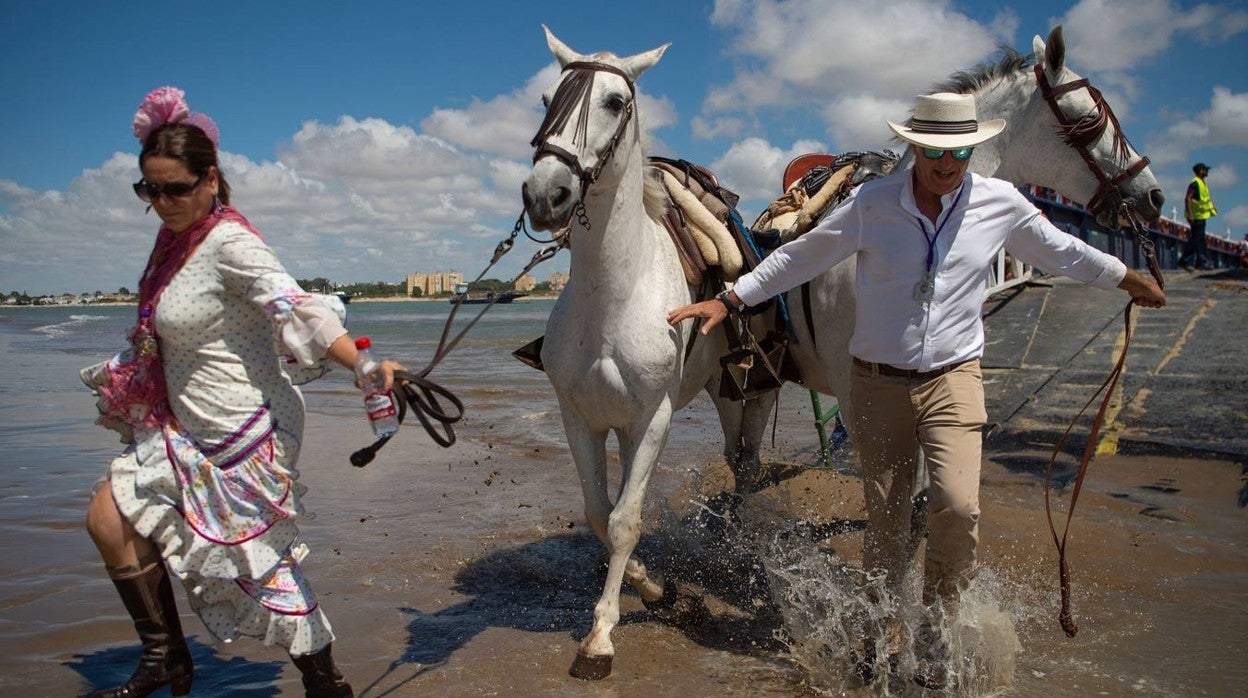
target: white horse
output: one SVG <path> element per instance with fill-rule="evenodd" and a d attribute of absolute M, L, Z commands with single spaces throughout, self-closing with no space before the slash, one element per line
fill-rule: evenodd
<path fill-rule="evenodd" d="M 607 52 L 584 56 L 568 48 L 546 29 L 547 44 L 564 70 L 545 97 L 548 113 L 536 138 L 534 166 L 522 189 L 527 213 L 536 230 L 568 230 L 571 242 L 571 280 L 549 317 L 541 358 L 558 398 L 567 437 L 582 482 L 587 521 L 609 551 L 608 572 L 591 631 L 581 643 L 570 673 L 583 679 L 608 676 L 614 651 L 609 635 L 618 622 L 620 584 L 628 580 L 648 606 L 665 600 L 664 589 L 632 555 L 640 534 L 640 516 L 647 482 L 666 439 L 673 412 L 709 386 L 722 420 L 730 464 L 744 445 L 755 461 L 771 401 L 746 402 L 745 410 L 717 398 L 718 360 L 727 347 L 720 333 L 698 338 L 687 358 L 692 323 L 675 330 L 663 322 L 668 310 L 695 300 L 668 235 L 647 211 L 647 180 L 634 84 L 640 74 L 657 63 L 667 45 L 623 59 Z M 1059 27 L 1046 42 L 1035 37 L 1035 61 L 1048 84 L 1060 92 L 1053 98 L 1061 117 L 1054 115 L 1027 62 L 1011 55 L 999 66 L 957 76 L 940 90 L 975 93 L 981 119 L 1004 117 L 1010 125 L 1001 136 L 977 148 L 972 165 L 976 172 L 1054 188 L 1077 200 L 1105 202 L 1105 215 L 1115 219 L 1123 202 L 1146 220 L 1158 216 L 1163 200 L 1155 179 L 1123 138 L 1108 106 L 1091 88 L 1059 93 L 1079 79 L 1066 66 Z M 798 293 L 791 296 L 797 339 L 791 350 L 810 389 L 844 398 L 849 395 L 849 340 L 854 324 L 854 265 L 851 259 L 812 281 L 813 330 L 800 321 L 805 311 Z M 607 492 L 606 439 L 614 431 L 619 444 L 622 479 L 614 507 Z M 1060 122 L 1070 122 L 1065 140 L 1084 148 L 1090 163 L 1058 136 Z"/>
<path fill-rule="evenodd" d="M 668 436 L 672 414 L 706 388 L 717 406 L 726 438 L 725 452 L 737 478 L 737 490 L 752 476 L 741 468 L 757 463 L 758 447 L 774 397 L 737 403 L 718 397 L 720 357 L 728 352 L 723 332 L 695 336 L 690 325 L 674 330 L 664 321 L 669 310 L 696 300 L 697 291 L 687 283 L 674 242 L 648 209 L 657 211 L 656 197 L 662 184 L 644 175 L 645 158 L 634 84 L 637 78 L 660 59 L 668 45 L 622 59 L 610 53 L 577 54 L 546 29 L 547 44 L 564 71 L 544 97 L 547 115 L 535 139 L 534 167 L 523 185 L 524 207 L 535 230 L 568 230 L 571 252 L 570 281 L 559 297 L 547 323 L 540 359 L 557 396 L 568 442 L 582 484 L 586 518 L 609 554 L 608 571 L 591 630 L 582 642 L 570 672 L 579 678 L 596 679 L 609 675 L 614 649 L 609 635 L 618 622 L 621 585 L 626 580 L 649 607 L 676 602 L 675 590 L 648 576 L 645 566 L 632 555 L 641 533 L 641 514 L 647 483 Z M 617 438 L 622 475 L 614 506 L 608 492 L 606 441 L 612 431 Z"/>
<path fill-rule="evenodd" d="M 1033 57 L 1008 52 L 1000 63 L 957 74 L 933 91 L 974 94 L 980 120 L 1004 118 L 1008 126 L 998 137 L 976 147 L 969 168 L 979 174 L 1004 179 L 1017 185 L 1030 184 L 1051 188 L 1076 201 L 1088 202 L 1102 223 L 1117 228 L 1123 204 L 1145 221 L 1158 218 L 1165 198 L 1145 159 L 1129 145 L 1109 107 L 1098 92 L 1067 67 L 1060 25 L 1050 32 L 1047 42 L 1036 35 L 1033 40 Z M 838 397 L 841 409 L 849 416 L 854 408 L 849 400 L 851 362 L 848 346 L 855 322 L 855 260 L 853 256 L 810 282 L 810 317 L 814 318 L 814 332 L 802 319 L 807 316 L 801 293 L 789 293 L 797 341 L 789 346 L 807 388 Z M 1044 94 L 1052 93 L 1060 118 Z M 905 168 L 910 158 L 909 149 L 898 167 Z"/>

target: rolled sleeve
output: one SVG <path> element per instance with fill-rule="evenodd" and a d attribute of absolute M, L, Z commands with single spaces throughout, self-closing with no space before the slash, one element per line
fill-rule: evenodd
<path fill-rule="evenodd" d="M 1095 248 L 1076 237 L 1057 228 L 1020 194 L 1015 193 L 1019 200 L 1019 218 L 1006 240 L 1006 249 L 1021 260 L 1050 273 L 1067 277 L 1103 289 L 1115 289 L 1126 275 L 1127 266 L 1119 259 Z"/>

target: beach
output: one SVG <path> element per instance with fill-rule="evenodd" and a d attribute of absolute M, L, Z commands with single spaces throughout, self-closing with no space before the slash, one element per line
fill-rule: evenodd
<path fill-rule="evenodd" d="M 494 308 L 448 361 L 431 375 L 463 398 L 468 410 L 453 448 L 443 449 L 410 423 L 365 469 L 350 466 L 348 455 L 371 441 L 354 388 L 341 370 L 306 387 L 309 415 L 299 473 L 313 518 L 300 524 L 312 552 L 304 566 L 338 637 L 333 654 L 360 696 L 871 695 L 843 671 L 843 649 L 811 631 L 831 624 L 847 592 L 834 570 L 857 561 L 864 512 L 851 449 L 841 449 L 831 468 L 820 464 L 808 393 L 793 385 L 783 390 L 774 444 L 769 440 L 762 456 L 781 483 L 749 496 L 729 523 L 719 519 L 715 496 L 730 485 L 713 408 L 701 397 L 679 412 L 650 488 L 639 554 L 650 567 L 705 598 L 710 617 L 692 624 L 655 617 L 632 592 L 624 594 L 612 675 L 600 682 L 581 682 L 567 673 L 600 591 L 599 545 L 584 523 L 580 491 L 549 386 L 542 375 L 508 356 L 510 351 L 541 333 L 549 300 Z M 1181 278 L 1174 281 L 1175 326 L 1192 328 L 1178 349 L 1167 327 L 1144 328 L 1125 393 L 1118 450 L 1096 458 L 1079 500 L 1069 543 L 1079 635 L 1068 639 L 1057 625 L 1057 559 L 1044 515 L 1043 470 L 1051 427 L 1011 402 L 1006 388 L 989 415 L 1015 414 L 987 444 L 982 479 L 981 569 L 969 593 L 962 695 L 1227 695 L 1240 693 L 1248 677 L 1241 655 L 1248 643 L 1248 536 L 1242 502 L 1248 444 L 1235 410 L 1210 416 L 1191 398 L 1202 377 L 1183 360 L 1241 342 L 1248 297 L 1242 280 Z M 0 482 L 0 648 L 0 695 L 74 696 L 126 680 L 138 654 L 134 632 L 82 526 L 90 488 L 119 444 L 92 422 L 95 407 L 74 371 L 116 349 L 132 308 L 0 310 L 0 346 L 11 360 L 0 375 L 0 437 L 7 459 Z M 196 665 L 194 695 L 302 696 L 298 674 L 281 651 L 244 640 L 228 645 L 214 643 L 178 594 Z M 415 365 L 432 355 L 446 303 L 348 305 L 348 328 L 371 336 L 380 352 Z M 1105 365 L 1116 327 L 1107 321 L 1079 336 L 1078 360 Z M 1164 409 L 1208 418 L 1187 442 L 1153 425 Z M 914 685 L 898 680 L 887 687 L 893 695 L 925 695 Z M 1040 369 L 1032 356 L 1017 369 L 1000 369 L 1001 379 Z M 1077 361 L 1052 384 L 1077 384 Z M 1181 303 L 1208 309 L 1204 326 Z M 1241 389 L 1243 379 L 1223 377 L 1222 391 Z M 1059 532 L 1069 487 L 1058 494 Z M 1045 303 L 1059 303 L 1059 286 Z"/>

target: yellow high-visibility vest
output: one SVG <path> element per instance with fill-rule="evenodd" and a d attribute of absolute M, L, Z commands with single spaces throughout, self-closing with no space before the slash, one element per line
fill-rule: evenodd
<path fill-rule="evenodd" d="M 1192 182 L 1197 186 L 1197 196 L 1192 198 L 1188 206 L 1190 215 L 1192 220 L 1203 220 L 1217 215 L 1216 207 L 1210 197 L 1208 189 L 1204 181 L 1199 177 L 1193 177 Z"/>

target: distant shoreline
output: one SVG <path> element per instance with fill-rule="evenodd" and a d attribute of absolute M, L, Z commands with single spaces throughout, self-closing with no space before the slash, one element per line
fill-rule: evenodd
<path fill-rule="evenodd" d="M 60 308 L 124 307 L 136 307 L 138 302 L 94 302 L 88 303 L 54 304 L 0 305 L 0 309 Z M 423 298 L 400 297 L 351 297 L 347 303 L 391 303 L 414 302 L 437 302 L 450 303 L 450 296 Z M 529 295 L 516 298 L 511 302 L 518 302 L 548 300 L 555 300 L 559 294 L 541 294 L 539 295 Z"/>
<path fill-rule="evenodd" d="M 450 296 L 442 296 L 440 297 L 422 298 L 398 297 L 351 297 L 349 303 L 370 303 L 379 302 L 383 303 L 402 302 L 437 302 L 448 303 L 452 300 Z M 530 295 L 515 298 L 512 302 L 523 302 L 537 300 L 553 300 L 557 298 L 559 294 L 552 294 Z"/>

